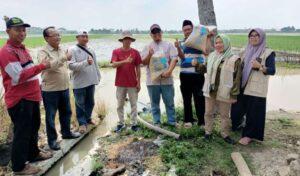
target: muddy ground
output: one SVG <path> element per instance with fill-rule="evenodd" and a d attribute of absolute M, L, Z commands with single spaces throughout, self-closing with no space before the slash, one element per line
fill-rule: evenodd
<path fill-rule="evenodd" d="M 157 139 L 160 135 L 158 134 L 147 136 L 142 128 L 142 131 L 137 133 L 133 133 L 129 130 L 120 134 L 113 134 L 108 137 L 99 139 L 100 146 L 96 160 L 102 165 L 91 175 L 112 175 L 112 173 L 116 171 L 116 175 L 175 175 L 176 171 L 178 175 L 227 175 L 229 176 L 238 174 L 237 171 L 213 169 L 211 166 L 203 167 L 198 173 L 180 172 L 172 167 L 172 162 L 165 162 L 164 159 L 159 151 L 162 146 L 157 144 Z M 300 175 L 300 167 L 298 168 L 300 161 L 299 155 L 300 153 L 300 113 L 290 113 L 283 111 L 278 111 L 276 112 L 269 112 L 267 116 L 268 119 L 266 123 L 265 138 L 265 142 L 254 142 L 247 146 L 235 145 L 232 149 L 232 151 L 237 151 L 242 153 L 253 175 L 266 176 Z M 236 140 L 240 139 L 238 133 L 233 135 Z M 224 162 L 230 161 L 230 158 L 225 158 Z M 194 142 L 194 139 L 189 139 L 188 142 Z M 167 138 L 160 137 L 167 141 L 169 139 Z M 215 156 L 211 156 L 212 161 Z M 229 166 L 234 166 L 233 164 Z"/>

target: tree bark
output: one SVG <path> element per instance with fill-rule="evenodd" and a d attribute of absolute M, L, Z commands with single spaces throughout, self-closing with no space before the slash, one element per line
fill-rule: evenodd
<path fill-rule="evenodd" d="M 198 2 L 198 12 L 200 23 L 200 24 L 205 25 L 213 25 L 217 26 L 215 13 L 214 11 L 213 0 L 197 0 Z"/>

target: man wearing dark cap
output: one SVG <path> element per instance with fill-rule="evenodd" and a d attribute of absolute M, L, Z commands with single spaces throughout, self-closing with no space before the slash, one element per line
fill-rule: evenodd
<path fill-rule="evenodd" d="M 181 65 L 180 78 L 181 84 L 180 86 L 183 99 L 184 109 L 184 123 L 185 121 L 184 128 L 190 128 L 194 122 L 192 110 L 192 97 L 194 100 L 194 104 L 198 121 L 198 125 L 204 125 L 205 101 L 202 91 L 202 89 L 204 82 L 204 71 L 202 70 L 198 71 L 194 65 L 194 63 L 199 64 L 203 64 L 204 60 L 204 56 L 203 56 L 201 51 L 196 49 L 191 48 L 184 45 L 184 41 L 189 37 L 193 30 L 193 23 L 189 20 L 183 20 L 182 30 L 185 38 L 181 41 L 176 40 L 175 45 L 177 49 L 179 57 L 181 61 Z"/>
<path fill-rule="evenodd" d="M 150 34 L 153 40 L 153 41 L 144 48 L 142 52 L 142 60 L 143 58 L 142 64 L 147 65 L 146 69 L 147 73 L 147 83 L 146 81 L 148 92 L 150 97 L 151 105 L 151 110 L 153 118 L 154 124 L 158 126 L 161 124 L 160 98 L 162 96 L 163 101 L 165 105 L 168 119 L 168 124 L 172 126 L 176 125 L 175 111 L 174 98 L 174 90 L 172 73 L 176 65 L 177 61 L 177 56 L 178 54 L 176 48 L 170 43 L 162 40 L 162 32 L 160 26 L 154 23 L 150 28 Z M 160 76 L 160 78 L 153 81 L 151 78 L 149 66 L 150 61 L 155 53 L 159 53 L 163 54 L 167 61 L 168 66 L 166 71 Z"/>
<path fill-rule="evenodd" d="M 19 18 L 15 17 L 11 18 L 5 18 L 6 24 L 6 31 L 9 37 L 8 42 L 0 49 L 0 62 L 1 72 L 3 79 L 3 83 L 5 90 L 5 102 L 8 109 L 8 112 L 14 125 L 14 135 L 11 153 L 12 169 L 16 175 L 33 175 L 38 173 L 40 169 L 31 165 L 26 163 L 40 160 L 44 160 L 52 157 L 52 153 L 41 152 L 38 147 L 38 132 L 40 125 L 40 114 L 39 103 L 41 100 L 41 94 L 38 77 L 36 76 L 42 71 L 50 67 L 50 62 L 43 60 L 39 65 L 34 65 L 31 57 L 24 45 L 22 44 L 26 37 L 26 27 L 30 27 L 30 25 L 25 23 Z"/>

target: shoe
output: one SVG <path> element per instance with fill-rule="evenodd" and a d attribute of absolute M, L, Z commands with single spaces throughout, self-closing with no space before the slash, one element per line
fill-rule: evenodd
<path fill-rule="evenodd" d="M 30 162 L 34 162 L 46 160 L 52 158 L 53 156 L 52 152 L 40 151 L 37 157 Z"/>
<path fill-rule="evenodd" d="M 82 125 L 80 126 L 78 131 L 80 131 L 78 132 L 82 134 L 86 133 L 87 129 L 86 125 Z"/>
<path fill-rule="evenodd" d="M 193 124 L 190 122 L 188 122 L 184 124 L 184 128 L 188 129 L 191 128 L 192 128 Z"/>
<path fill-rule="evenodd" d="M 80 137 L 81 135 L 82 134 L 75 132 L 77 133 L 72 133 L 71 131 L 71 134 L 67 136 L 62 136 L 63 139 L 75 139 Z"/>
<path fill-rule="evenodd" d="M 248 137 L 244 137 L 239 140 L 239 144 L 246 146 L 247 145 L 252 142 L 252 139 Z"/>
<path fill-rule="evenodd" d="M 41 170 L 40 168 L 33 166 L 29 164 L 26 164 L 23 170 L 18 172 L 14 172 L 14 175 L 34 175 L 38 174 Z"/>
<path fill-rule="evenodd" d="M 116 130 L 115 128 L 114 132 L 118 133 L 122 131 L 126 126 L 123 124 L 119 124 L 118 126 L 117 124 Z"/>
<path fill-rule="evenodd" d="M 152 124 L 156 127 L 161 128 L 161 123 L 157 122 L 159 123 L 157 123 Z"/>
<path fill-rule="evenodd" d="M 131 130 L 135 132 L 139 130 L 139 127 L 137 125 L 133 125 L 132 127 L 131 125 Z"/>
<path fill-rule="evenodd" d="M 228 136 L 224 138 L 223 138 L 225 142 L 229 143 L 227 144 L 232 144 L 232 145 L 236 144 L 236 142 Z"/>
<path fill-rule="evenodd" d="M 53 144 L 49 144 L 50 149 L 55 150 L 53 151 L 57 151 L 61 149 L 60 145 L 56 142 L 51 143 Z"/>
<path fill-rule="evenodd" d="M 97 125 L 96 122 L 95 123 L 93 119 L 91 119 L 88 123 L 88 125 L 93 125 L 93 126 Z"/>
<path fill-rule="evenodd" d="M 212 134 L 205 134 L 204 137 L 205 140 L 210 140 L 212 138 L 211 135 Z"/>

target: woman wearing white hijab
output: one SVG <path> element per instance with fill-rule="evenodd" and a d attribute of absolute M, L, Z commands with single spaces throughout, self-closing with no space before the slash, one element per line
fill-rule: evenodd
<path fill-rule="evenodd" d="M 241 59 L 232 52 L 229 38 L 226 35 L 220 34 L 216 36 L 214 43 L 215 51 L 210 54 L 207 60 L 207 72 L 205 76 L 205 82 L 203 88 L 203 93 L 205 97 L 205 139 L 210 139 L 213 127 L 215 109 L 217 109 L 220 115 L 221 121 L 221 135 L 225 141 L 230 144 L 236 144 L 229 136 L 230 130 L 230 120 L 229 113 L 230 115 L 231 104 L 236 102 L 237 96 L 240 92 L 241 66 Z"/>

